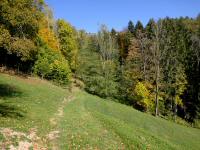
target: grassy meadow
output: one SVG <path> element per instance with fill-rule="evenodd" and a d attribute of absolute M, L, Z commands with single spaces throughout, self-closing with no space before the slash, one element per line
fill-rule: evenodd
<path fill-rule="evenodd" d="M 195 150 L 200 149 L 199 138 L 200 140 L 200 130 L 176 124 L 160 118 L 156 118 L 150 115 L 138 111 L 130 107 L 111 101 L 94 96 L 80 90 L 75 90 L 71 93 L 66 89 L 56 86 L 46 81 L 35 78 L 23 78 L 4 74 L 0 74 L 0 144 L 8 149 L 11 145 L 18 147 L 20 142 L 25 141 L 29 143 L 31 149 L 37 146 L 49 149 L 122 149 L 174 149 L 191 149 Z M 10 138 L 5 137 L 4 129 L 10 129 L 12 133 L 16 132 L 26 134 L 22 137 L 16 135 Z M 30 135 L 31 129 L 35 129 L 38 139 L 33 140 L 27 135 Z M 48 138 L 47 135 L 51 135 L 54 133 L 53 138 Z M 54 118 L 54 123 L 52 123 L 52 118 Z M 9 138 L 11 142 L 7 142 Z"/>

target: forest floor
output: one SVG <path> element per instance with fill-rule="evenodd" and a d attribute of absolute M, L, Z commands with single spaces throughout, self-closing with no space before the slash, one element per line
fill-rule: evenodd
<path fill-rule="evenodd" d="M 200 130 L 176 124 L 138 111 L 132 108 L 106 99 L 102 99 L 96 96 L 91 95 L 74 87 L 70 93 L 68 90 L 54 85 L 49 82 L 35 78 L 23 78 L 15 76 L 11 76 L 6 74 L 0 74 L 0 149 L 23 150 L 33 149 L 34 150 L 43 150 L 50 149 L 54 150 L 77 149 L 123 149 L 178 149 L 182 150 L 193 149 L 200 149 Z"/>

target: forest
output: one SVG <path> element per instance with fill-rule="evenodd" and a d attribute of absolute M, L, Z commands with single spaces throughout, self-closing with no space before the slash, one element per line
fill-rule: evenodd
<path fill-rule="evenodd" d="M 53 12 L 43 0 L 0 0 L 0 71 L 4 72 L 12 70 L 17 74 L 36 76 L 51 81 L 57 85 L 65 87 L 70 87 L 74 82 L 89 93 L 103 98 L 112 100 L 132 107 L 149 114 L 178 122 L 176 123 L 186 122 L 194 127 L 200 128 L 200 14 L 195 18 L 184 17 L 176 18 L 172 18 L 168 17 L 157 20 L 152 18 L 145 26 L 141 21 L 134 22 L 127 20 L 127 27 L 120 31 L 115 30 L 114 28 L 110 29 L 105 25 L 101 25 L 97 33 L 89 33 L 84 30 L 78 30 L 66 20 L 61 19 L 55 20 Z"/>

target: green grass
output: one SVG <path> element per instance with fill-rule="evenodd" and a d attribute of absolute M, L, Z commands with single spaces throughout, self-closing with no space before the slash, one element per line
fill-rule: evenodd
<path fill-rule="evenodd" d="M 200 130 L 176 124 L 160 118 L 156 118 L 150 115 L 138 111 L 130 107 L 94 96 L 82 91 L 73 92 L 73 101 L 69 102 L 64 108 L 63 116 L 58 122 L 56 129 L 60 131 L 59 137 L 56 141 L 57 146 L 61 149 L 123 149 L 171 149 L 178 149 L 182 150 L 193 149 L 195 150 L 200 149 Z M 38 79 L 24 79 L 3 74 L 0 74 L 0 127 L 8 127 L 17 130 L 27 132 L 31 128 L 37 126 L 41 137 L 46 135 L 49 131 L 56 130 L 54 126 L 50 125 L 49 120 L 56 113 L 59 106 L 65 97 L 69 96 L 71 94 L 66 90 L 53 85 L 45 81 L 42 81 Z M 2 139 L 2 135 L 0 133 L 0 139 Z"/>
<path fill-rule="evenodd" d="M 79 144 L 82 149 L 88 149 L 88 147 L 101 149 L 160 149 L 195 149 L 193 150 L 200 149 L 200 143 L 198 139 L 200 139 L 200 130 L 192 128 L 187 127 L 170 122 L 160 118 L 156 118 L 150 115 L 137 111 L 130 107 L 107 100 L 104 100 L 98 97 L 90 95 L 84 92 L 80 92 L 76 94 L 76 100 L 69 104 L 65 109 L 65 119 L 60 123 L 60 127 L 63 131 L 60 139 L 62 148 L 79 148 Z"/>
<path fill-rule="evenodd" d="M 11 76 L 4 74 L 0 74 L 0 127 L 6 127 L 14 129 L 19 131 L 28 132 L 30 128 L 38 128 L 38 133 L 42 136 L 46 134 L 52 128 L 49 123 L 49 118 L 57 112 L 57 108 L 59 104 L 63 101 L 63 98 L 67 96 L 66 90 L 48 83 L 48 82 L 33 78 L 29 79 Z"/>

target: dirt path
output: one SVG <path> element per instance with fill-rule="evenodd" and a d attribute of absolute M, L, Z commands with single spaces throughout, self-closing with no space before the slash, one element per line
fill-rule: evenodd
<path fill-rule="evenodd" d="M 54 130 L 50 132 L 46 135 L 47 139 L 47 142 L 48 140 L 52 148 L 52 150 L 56 150 L 60 149 L 58 148 L 59 146 L 57 144 L 57 140 L 59 137 L 60 132 L 58 128 L 58 124 L 61 119 L 63 118 L 64 114 L 64 109 L 67 104 L 67 103 L 71 102 L 74 98 L 72 94 L 72 93 L 67 97 L 69 98 L 64 98 L 64 99 L 61 104 L 58 108 L 57 113 L 53 116 L 55 117 L 50 118 L 50 120 L 49 120 L 51 125 L 53 126 L 55 130 Z"/>
<path fill-rule="evenodd" d="M 60 132 L 58 128 L 58 124 L 61 119 L 63 118 L 64 114 L 64 109 L 66 105 L 74 99 L 73 94 L 73 90 L 68 97 L 63 99 L 62 104 L 61 102 L 56 112 L 49 121 L 52 126 L 54 130 L 50 131 L 44 138 L 42 138 L 37 135 L 38 131 L 37 127 L 34 127 L 30 129 L 28 133 L 19 132 L 9 128 L 0 128 L 0 132 L 6 140 L 3 142 L 0 141 L 0 144 L 1 150 L 7 150 L 5 149 L 16 150 L 27 150 L 31 149 L 36 150 L 47 150 L 49 146 L 51 147 L 50 149 L 54 150 L 58 150 L 59 148 L 58 149 L 57 139 L 59 138 Z M 15 141 L 16 141 L 17 138 L 17 145 Z"/>

